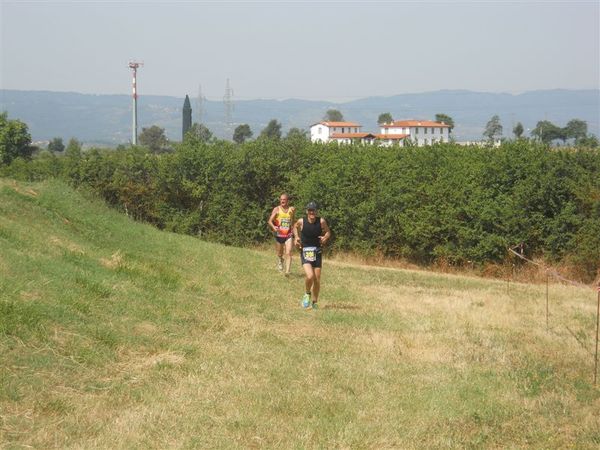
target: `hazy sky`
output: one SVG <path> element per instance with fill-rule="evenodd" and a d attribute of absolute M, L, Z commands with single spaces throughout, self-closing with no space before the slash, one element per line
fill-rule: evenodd
<path fill-rule="evenodd" d="M 139 95 L 198 96 L 199 84 L 207 99 L 222 99 L 228 77 L 236 99 L 275 98 L 296 98 L 341 101 L 356 98 L 449 89 L 518 93 L 528 90 L 563 88 L 600 88 L 600 1 L 369 1 L 53 1 L 1 0 L 0 88 L 9 89 L 66 91 L 101 94 L 129 94 L 131 90 L 130 59 L 145 62 L 138 74 Z"/>

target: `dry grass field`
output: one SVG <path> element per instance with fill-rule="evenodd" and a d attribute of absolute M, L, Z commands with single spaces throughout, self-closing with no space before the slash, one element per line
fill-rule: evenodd
<path fill-rule="evenodd" d="M 272 252 L 225 247 L 159 231 L 131 221 L 92 199 L 55 182 L 28 185 L 0 179 L 0 448 L 144 449 L 155 448 L 596 448 L 600 446 L 600 389 L 593 384 L 596 295 L 592 289 L 550 284 L 549 295 L 550 317 L 546 328 L 545 286 L 418 271 L 365 266 L 325 258 L 320 310 L 306 312 L 298 306 L 304 283 L 296 255 L 293 274 L 288 280 L 276 272 Z"/>

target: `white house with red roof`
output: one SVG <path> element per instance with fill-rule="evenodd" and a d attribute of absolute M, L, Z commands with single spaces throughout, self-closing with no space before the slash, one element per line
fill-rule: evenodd
<path fill-rule="evenodd" d="M 329 143 L 334 142 L 347 144 L 357 142 L 370 144 L 377 143 L 385 146 L 396 145 L 403 146 L 407 139 L 411 140 L 417 146 L 431 145 L 437 142 L 449 142 L 449 126 L 442 122 L 411 120 L 404 120 L 380 125 L 380 134 L 361 132 L 362 125 L 354 122 L 332 122 L 324 121 L 311 125 L 310 130 L 311 142 Z"/>
<path fill-rule="evenodd" d="M 326 143 L 334 141 L 341 143 L 350 143 L 354 140 L 364 138 L 371 133 L 364 133 L 359 130 L 363 127 L 359 124 L 354 122 L 338 122 L 324 121 L 311 125 L 310 130 L 310 134 L 311 142 L 317 142 Z"/>
<path fill-rule="evenodd" d="M 391 145 L 397 141 L 402 146 L 406 139 L 409 139 L 418 146 L 431 145 L 436 143 L 449 141 L 449 126 L 443 122 L 439 122 L 423 120 L 404 120 L 400 121 L 394 121 L 393 123 L 380 125 L 380 134 L 376 135 L 383 145 Z"/>

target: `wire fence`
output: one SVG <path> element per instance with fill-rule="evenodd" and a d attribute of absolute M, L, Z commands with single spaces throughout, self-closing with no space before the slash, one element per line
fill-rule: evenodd
<path fill-rule="evenodd" d="M 546 329 L 549 330 L 549 279 L 552 277 L 563 282 L 577 287 L 594 290 L 597 294 L 596 322 L 595 339 L 594 364 L 593 382 L 595 387 L 597 383 L 598 361 L 598 348 L 600 321 L 600 277 L 596 284 L 592 286 L 566 278 L 555 270 L 528 258 L 524 254 L 524 246 L 522 243 L 508 248 L 509 252 L 527 263 L 532 264 L 544 270 L 546 277 L 546 288 L 545 292 L 546 306 Z M 575 334 L 567 327 L 567 330 L 581 343 Z"/>

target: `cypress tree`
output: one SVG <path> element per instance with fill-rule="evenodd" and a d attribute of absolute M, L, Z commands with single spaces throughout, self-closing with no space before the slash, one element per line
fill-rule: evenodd
<path fill-rule="evenodd" d="M 186 95 L 183 107 L 183 111 L 182 132 L 182 140 L 184 139 L 186 134 L 191 127 L 192 123 L 192 109 L 190 103 L 189 97 L 190 96 Z"/>

